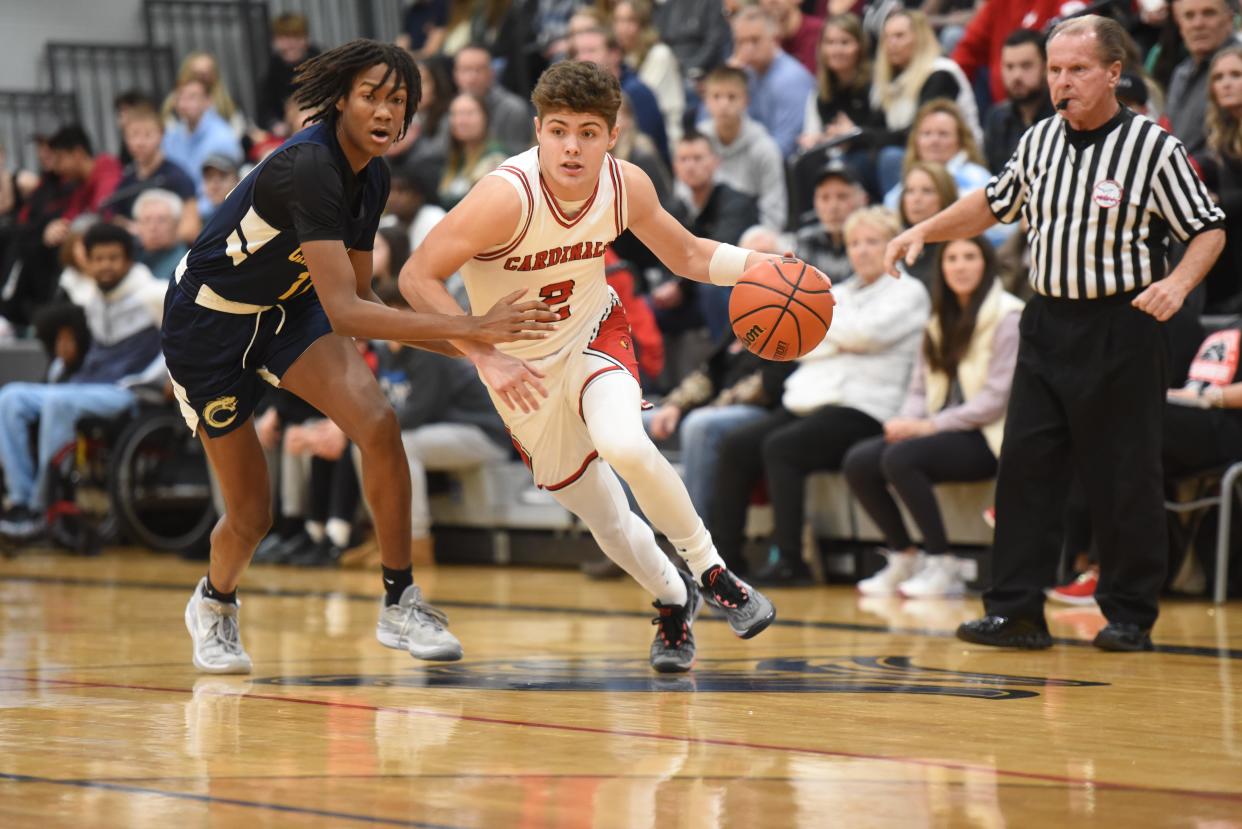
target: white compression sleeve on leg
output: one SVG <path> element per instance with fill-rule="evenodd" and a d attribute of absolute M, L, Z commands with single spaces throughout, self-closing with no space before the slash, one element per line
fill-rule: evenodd
<path fill-rule="evenodd" d="M 670 560 L 658 546 L 651 528 L 631 511 L 623 490 L 614 472 L 602 461 L 590 463 L 582 476 L 571 485 L 552 493 L 556 500 L 582 520 L 605 554 L 663 604 L 682 606 L 688 599 L 684 583 Z"/>
<path fill-rule="evenodd" d="M 602 457 L 629 485 L 644 513 L 654 526 L 667 537 L 690 567 L 697 582 L 712 565 L 723 564 L 700 517 L 696 512 L 681 478 L 643 429 L 640 408 L 641 393 L 636 381 L 626 372 L 617 371 L 600 376 L 583 395 L 582 409 L 592 441 Z"/>
<path fill-rule="evenodd" d="M 734 286 L 745 271 L 746 263 L 751 251 L 726 243 L 720 243 L 713 254 L 709 264 L 708 273 L 710 281 L 714 284 L 720 286 Z"/>

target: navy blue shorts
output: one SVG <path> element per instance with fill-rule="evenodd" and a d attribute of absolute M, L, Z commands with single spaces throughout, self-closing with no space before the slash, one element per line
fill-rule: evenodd
<path fill-rule="evenodd" d="M 193 297 L 194 287 L 172 281 L 165 298 L 162 337 L 166 365 L 184 418 L 194 434 L 201 426 L 211 438 L 220 437 L 248 421 L 265 392 L 264 382 L 276 387 L 287 370 L 316 340 L 332 332 L 331 326 L 313 289 L 260 313 L 227 313 L 198 305 Z"/>

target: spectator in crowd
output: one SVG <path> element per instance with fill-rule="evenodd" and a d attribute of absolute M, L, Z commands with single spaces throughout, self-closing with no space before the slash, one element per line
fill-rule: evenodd
<path fill-rule="evenodd" d="M 824 18 L 802 12 L 800 0 L 760 0 L 760 7 L 776 22 L 780 38 L 779 45 L 787 53 L 796 59 L 809 71 L 815 73 L 817 66 L 817 53 L 824 24 Z"/>
<path fill-rule="evenodd" d="M 1017 147 L 1020 137 L 1031 125 L 1054 114 L 1046 79 L 1046 58 L 1043 34 L 1031 29 L 1018 29 L 1008 36 L 1001 51 L 1000 68 L 1005 99 L 993 106 L 988 115 L 984 135 L 984 153 L 987 168 L 993 173 L 999 173 Z"/>
<path fill-rule="evenodd" d="M 729 244 L 738 244 L 742 233 L 759 219 L 755 200 L 716 178 L 721 161 L 712 144 L 704 135 L 688 133 L 678 142 L 674 166 L 676 180 L 674 214 L 694 235 Z M 680 333 L 706 324 L 714 340 L 722 339 L 730 328 L 727 310 L 730 288 L 671 277 L 652 290 L 651 299 L 665 334 Z"/>
<path fill-rule="evenodd" d="M 82 307 L 69 301 L 54 301 L 39 309 L 34 318 L 35 336 L 42 344 L 50 362 L 47 373 L 47 383 L 52 384 L 71 381 L 81 365 L 90 346 L 90 333 Z"/>
<path fill-rule="evenodd" d="M 410 236 L 400 225 L 392 224 L 387 226 L 382 226 L 377 230 L 372 257 L 372 288 L 378 292 L 381 286 L 391 283 L 395 285 L 398 274 L 411 253 Z"/>
<path fill-rule="evenodd" d="M 667 211 L 673 207 L 673 182 L 670 166 L 659 154 L 652 140 L 637 128 L 632 107 L 627 96 L 622 92 L 621 104 L 617 114 L 618 138 L 610 153 L 616 159 L 628 161 L 641 169 L 651 180 L 660 203 Z M 650 280 L 644 276 L 653 269 L 663 274 L 665 270 L 659 259 L 627 228 L 610 246 L 638 277 L 642 293 L 646 294 L 646 286 Z"/>
<path fill-rule="evenodd" d="M 570 47 L 568 27 L 570 19 L 579 8 L 586 4 L 581 0 L 530 0 L 528 5 L 532 12 L 530 30 L 535 34 L 535 44 L 544 59 L 551 63 L 567 58 Z"/>
<path fill-rule="evenodd" d="M 780 149 L 765 129 L 747 114 L 748 88 L 745 73 L 733 67 L 721 66 L 713 70 L 704 81 L 704 100 L 710 119 L 699 124 L 699 130 L 712 144 L 721 161 L 719 171 L 722 180 L 738 191 L 758 200 L 760 222 L 782 231 L 787 225 L 788 209 L 784 166 Z"/>
<path fill-rule="evenodd" d="M 154 109 L 135 108 L 127 114 L 123 132 L 124 142 L 133 161 L 125 168 L 115 191 L 105 204 L 106 211 L 123 220 L 134 220 L 134 204 L 140 194 L 150 189 L 161 189 L 173 192 L 182 200 L 181 220 L 177 228 L 178 238 L 188 242 L 196 238 L 201 226 L 199 207 L 196 196 L 196 185 L 186 171 L 165 157 L 163 149 L 164 123 Z"/>
<path fill-rule="evenodd" d="M 134 206 L 134 230 L 141 248 L 136 260 L 148 267 L 156 278 L 167 281 L 172 278 L 178 265 L 188 250 L 188 246 L 178 238 L 177 231 L 181 218 L 182 202 L 178 195 L 170 191 L 156 188 L 144 191 L 136 200 Z"/>
<path fill-rule="evenodd" d="M 105 153 L 94 154 L 89 138 L 80 125 L 68 125 L 57 131 L 49 140 L 48 145 L 51 151 L 51 163 L 59 179 L 72 187 L 59 216 L 48 224 L 43 235 L 44 244 L 58 247 L 66 237 L 69 223 L 81 213 L 98 213 L 106 200 L 116 189 L 123 174 L 119 161 L 112 155 Z"/>
<path fill-rule="evenodd" d="M 533 141 L 533 113 L 530 106 L 521 98 L 496 84 L 489 51 L 481 45 L 470 44 L 457 51 L 453 61 L 453 77 L 459 92 L 472 95 L 482 100 L 489 114 L 489 137 L 504 147 L 509 155 L 517 154 L 529 148 Z"/>
<path fill-rule="evenodd" d="M 131 409 L 135 402 L 132 384 L 156 380 L 164 375 L 159 330 L 166 284 L 152 278 L 146 268 L 133 263 L 133 240 L 127 231 L 114 225 L 99 222 L 88 231 L 84 240 L 90 274 L 96 285 L 84 309 L 93 342 L 72 382 L 56 384 L 10 383 L 0 389 L 0 463 L 3 467 L 10 507 L 0 524 L 0 533 L 18 538 L 32 538 L 46 526 L 41 481 L 54 455 L 73 439 L 77 419 L 88 415 L 111 417 Z M 37 448 L 30 444 L 31 426 L 38 424 Z"/>
<path fill-rule="evenodd" d="M 932 162 L 943 165 L 954 178 L 959 194 L 964 195 L 984 187 L 992 176 L 985 167 L 975 139 L 956 104 L 946 99 L 935 99 L 923 105 L 916 118 L 909 137 L 903 163 L 903 171 L 916 161 Z M 1005 227 L 993 227 L 986 234 L 990 242 L 1000 246 L 1008 237 L 1012 229 Z M 898 184 L 884 196 L 884 206 L 894 210 L 899 207 L 902 187 Z"/>
<path fill-rule="evenodd" d="M 84 307 L 98 290 L 94 279 L 89 274 L 89 265 L 83 240 L 85 233 L 100 221 L 99 216 L 87 213 L 79 215 L 69 226 L 68 233 L 59 250 L 59 263 L 61 267 L 58 278 L 52 281 L 59 293 L 75 304 Z"/>
<path fill-rule="evenodd" d="M 622 0 L 614 5 L 612 16 L 612 24 L 617 41 L 623 51 L 626 63 L 635 70 L 640 81 L 651 89 L 657 100 L 670 144 L 675 144 L 682 134 L 685 109 L 685 87 L 680 68 L 673 50 L 660 40 L 659 34 L 652 22 L 652 0 Z"/>
<path fill-rule="evenodd" d="M 777 24 L 767 13 L 756 7 L 745 7 L 732 18 L 734 52 L 730 65 L 747 70 L 749 81 L 749 114 L 771 134 L 784 158 L 792 155 L 802 130 L 807 98 L 815 87 L 814 77 L 799 61 L 782 50 L 777 41 Z"/>
<path fill-rule="evenodd" d="M 897 145 L 906 141 L 921 106 L 932 100 L 943 98 L 955 102 L 976 143 L 982 136 L 973 89 L 960 68 L 952 61 L 940 55 L 939 46 L 924 15 L 917 11 L 899 10 L 892 13 L 884 23 L 875 64 L 872 89 L 873 108 L 884 112 L 890 134 L 878 159 L 879 186 L 886 193 L 898 184 L 902 170 L 900 162 L 904 153 Z"/>
<path fill-rule="evenodd" d="M 59 245 L 44 242 L 45 231 L 63 212 L 74 185 L 62 179 L 56 172 L 53 153 L 47 135 L 35 135 L 34 141 L 38 162 L 38 172 L 18 173 L 14 180 L 15 222 L 10 240 L 0 260 L 0 313 L 12 325 L 25 326 L 31 322 L 33 312 L 52 297 L 56 289 L 56 276 L 59 272 Z M 63 237 L 64 230 L 56 232 Z"/>
<path fill-rule="evenodd" d="M 506 25 L 508 16 L 513 11 L 512 4 L 507 0 L 451 0 L 443 42 L 439 51 L 446 56 L 454 56 L 468 44 L 479 44 L 489 51 L 497 44 Z"/>
<path fill-rule="evenodd" d="M 899 214 L 904 229 L 910 227 L 934 215 L 956 201 L 959 194 L 953 178 L 943 165 L 934 162 L 916 161 L 908 167 L 902 185 Z M 938 260 L 941 243 L 929 243 L 914 264 L 906 267 L 907 272 L 930 288 L 933 284 L 932 265 Z"/>
<path fill-rule="evenodd" d="M 165 99 L 161 112 L 167 122 L 185 117 L 177 111 L 179 90 L 191 78 L 201 81 L 206 91 L 210 106 L 219 117 L 225 121 L 239 140 L 247 131 L 246 118 L 233 101 L 226 84 L 222 81 L 217 60 L 210 52 L 196 51 L 188 54 L 180 66 L 173 92 Z"/>
<path fill-rule="evenodd" d="M 712 534 L 718 550 L 730 567 L 741 559 L 744 525 L 752 487 L 765 473 L 775 521 L 772 555 L 755 577 L 756 581 L 792 585 L 809 583 L 812 577 L 802 557 L 806 475 L 818 470 L 838 470 L 847 451 L 857 442 L 883 433 L 882 423 L 898 413 L 930 308 L 926 289 L 916 280 L 893 280 L 884 275 L 884 247 L 900 231 L 896 216 L 881 207 L 856 211 L 845 224 L 845 236 L 855 275 L 833 290 L 839 310 L 823 342 L 800 360 L 784 384 L 780 408 L 725 435 L 720 453 L 730 461 L 718 468 L 712 502 Z"/>
<path fill-rule="evenodd" d="M 723 60 L 730 37 L 729 25 L 718 0 L 656 0 L 653 10 L 653 22 L 660 35 L 660 40 L 672 49 L 684 77 L 691 82 L 700 80 Z"/>
<path fill-rule="evenodd" d="M 619 256 L 612 246 L 607 246 L 604 257 L 606 282 L 617 295 L 626 314 L 639 371 L 640 386 L 647 387 L 656 382 L 664 368 L 664 348 L 663 337 L 654 314 L 645 296 L 636 295 L 636 276 L 630 264 Z"/>
<path fill-rule="evenodd" d="M 1174 480 L 1226 466 L 1242 459 L 1242 324 L 1235 322 L 1226 328 L 1215 332 L 1204 339 L 1191 366 L 1185 386 L 1168 391 L 1163 422 L 1163 463 L 1166 480 Z M 1214 550 L 1216 515 L 1213 511 L 1198 535 L 1200 539 L 1214 539 L 1207 544 L 1195 546 Z M 1200 559 L 1212 583 L 1216 579 L 1214 555 L 1201 555 Z M 1241 579 L 1235 567 L 1231 586 L 1235 591 Z"/>
<path fill-rule="evenodd" d="M 138 90 L 128 90 L 117 95 L 113 101 L 114 116 L 120 142 L 121 151 L 119 155 L 119 159 L 124 167 L 128 167 L 134 160 L 124 139 L 125 129 L 132 115 L 136 112 L 141 110 L 158 111 L 158 104 L 145 93 Z"/>
<path fill-rule="evenodd" d="M 454 98 L 449 109 L 449 148 L 447 161 L 439 189 L 439 201 L 444 208 L 450 209 L 465 196 L 478 180 L 499 166 L 507 156 L 504 148 L 489 137 L 488 122 L 489 114 L 483 100 L 463 92 Z"/>
<path fill-rule="evenodd" d="M 1230 0 L 1173 0 L 1172 7 L 1174 18 L 1189 56 L 1176 67 L 1169 82 L 1166 118 L 1169 130 L 1182 141 L 1188 153 L 1193 155 L 1203 149 L 1206 138 L 1205 124 L 1207 107 L 1209 66 L 1215 53 L 1236 37 L 1235 4 Z"/>
<path fill-rule="evenodd" d="M 296 67 L 306 60 L 319 54 L 320 50 L 310 42 L 308 25 L 305 15 L 288 12 L 275 17 L 271 25 L 272 43 L 266 72 L 260 89 L 256 123 L 262 128 L 284 137 L 290 134 L 284 119 L 285 107 L 293 92 Z"/>
<path fill-rule="evenodd" d="M 1204 149 L 1195 156 L 1205 183 L 1226 215 L 1227 234 L 1224 251 L 1205 278 L 1205 312 L 1212 314 L 1234 314 L 1242 312 L 1242 45 L 1230 44 L 1216 53 L 1211 62 L 1208 87 L 1207 136 Z"/>
<path fill-rule="evenodd" d="M 207 85 L 199 77 L 190 77 L 178 87 L 175 94 L 175 110 L 178 120 L 164 133 L 163 148 L 165 156 L 188 173 L 194 181 L 197 192 L 202 193 L 202 165 L 207 156 L 220 154 L 240 162 L 243 157 L 241 145 L 235 133 L 222 116 L 213 108 Z"/>
<path fill-rule="evenodd" d="M 403 48 L 410 51 L 420 60 L 424 59 L 438 52 L 443 41 L 447 26 L 449 0 L 410 0 L 403 13 L 400 33 L 396 39 L 396 43 Z"/>
<path fill-rule="evenodd" d="M 203 162 L 201 172 L 203 183 L 203 195 L 198 201 L 198 211 L 204 224 L 212 217 L 230 192 L 240 182 L 238 163 L 227 156 L 219 154 L 209 155 Z"/>
<path fill-rule="evenodd" d="M 836 285 L 841 285 L 852 275 L 853 269 L 848 256 L 844 236 L 844 227 L 849 215 L 866 205 L 866 194 L 856 173 L 840 161 L 833 161 L 824 166 L 814 180 L 813 220 L 798 230 L 795 239 L 794 250 L 797 256 L 820 270 Z"/>
<path fill-rule="evenodd" d="M 970 20 L 963 35 L 951 53 L 952 59 L 972 81 L 981 69 L 987 69 L 991 101 L 998 102 L 1006 99 L 1002 56 L 1005 42 L 1011 33 L 1023 28 L 1044 32 L 1050 22 L 1082 11 L 1084 4 L 1081 0 L 1027 0 L 1027 2 L 986 2 Z"/>
<path fill-rule="evenodd" d="M 404 167 L 392 173 L 388 200 L 381 226 L 398 225 L 407 233 L 406 255 L 421 244 L 433 227 L 446 215 L 446 211 L 438 204 L 435 183 L 427 172 Z M 403 263 L 404 259 L 394 268 L 394 275 Z"/>
<path fill-rule="evenodd" d="M 392 168 L 426 171 L 438 180 L 442 174 L 448 151 L 448 132 L 449 126 L 448 109 L 453 97 L 453 80 L 441 61 L 418 62 L 422 95 L 418 110 L 404 136 L 393 144 L 386 156 Z"/>
<path fill-rule="evenodd" d="M 620 45 L 610 30 L 591 29 L 573 34 L 570 44 L 570 56 L 575 59 L 594 63 L 617 77 L 623 93 L 628 97 L 638 128 L 650 138 L 666 164 L 671 159 L 664 119 L 654 93 L 624 61 Z"/>
<path fill-rule="evenodd" d="M 711 515 L 711 498 L 721 456 L 720 447 L 722 439 L 732 430 L 761 418 L 779 403 L 782 382 L 794 366 L 787 363 L 768 363 L 747 350 L 736 337 L 729 337 L 718 345 L 706 361 L 684 379 L 664 398 L 656 409 L 643 414 L 649 435 L 658 442 L 668 441 L 674 434 L 678 435 L 683 477 L 692 502 L 698 511 Z"/>
<path fill-rule="evenodd" d="M 884 422 L 884 434 L 856 444 L 845 456 L 843 469 L 853 494 L 885 536 L 887 564 L 880 572 L 858 583 L 858 590 L 866 595 L 901 595 L 915 599 L 962 595 L 965 586 L 958 559 L 952 556 L 933 486 L 941 482 L 987 481 L 996 475 L 1004 427 L 1004 418 L 1015 366 L 1022 301 L 1004 291 L 997 280 L 995 252 L 983 237 L 949 242 L 940 248 L 933 275 L 932 310 L 900 413 Z M 897 499 L 904 505 L 920 531 L 925 555 L 919 553 L 906 527 Z"/>
<path fill-rule="evenodd" d="M 857 130 L 863 131 L 858 138 L 834 149 L 833 154 L 844 154 L 845 163 L 857 171 L 869 193 L 880 196 L 874 176 L 873 146 L 885 130 L 884 114 L 872 108 L 870 97 L 872 70 L 869 41 L 859 19 L 850 13 L 829 19 L 824 26 L 817 55 L 816 77 L 817 85 L 807 99 L 802 133 L 799 138 L 800 149 L 808 151 L 823 143 L 839 139 Z M 793 179 L 795 193 L 807 191 L 797 186 L 802 178 L 799 174 L 802 170 L 812 171 L 822 166 L 828 155 L 826 151 L 807 153 L 798 160 Z M 805 200 L 795 195 L 795 209 L 801 213 Z"/>
<path fill-rule="evenodd" d="M 412 556 L 416 562 L 433 560 L 433 543 L 426 477 L 428 471 L 463 471 L 506 460 L 511 454 L 511 442 L 484 385 L 470 362 L 419 349 L 409 348 L 394 342 L 377 343 L 378 380 L 395 411 L 401 430 L 401 436 L 410 468 Z M 390 307 L 408 309 L 395 282 L 384 286 L 377 296 Z"/>

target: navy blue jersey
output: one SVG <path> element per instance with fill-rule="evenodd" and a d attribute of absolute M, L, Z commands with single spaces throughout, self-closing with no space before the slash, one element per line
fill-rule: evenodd
<path fill-rule="evenodd" d="M 306 241 L 339 240 L 350 250 L 371 250 L 378 223 L 389 194 L 389 173 L 383 159 L 372 159 L 360 173 L 354 174 L 330 126 L 319 122 L 295 134 L 252 170 L 232 191 L 210 219 L 179 269 L 178 281 L 194 295 L 203 284 L 228 301 L 268 307 L 313 290 L 300 245 Z"/>

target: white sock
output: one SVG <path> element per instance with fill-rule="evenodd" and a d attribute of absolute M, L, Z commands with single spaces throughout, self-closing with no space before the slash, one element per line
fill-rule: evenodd
<path fill-rule="evenodd" d="M 318 543 L 322 541 L 325 537 L 325 528 L 322 522 L 307 520 L 304 524 L 304 530 L 313 542 Z"/>
<path fill-rule="evenodd" d="M 343 549 L 348 546 L 351 534 L 351 526 L 349 522 L 341 518 L 330 518 L 326 524 L 326 535 L 336 547 Z"/>
<path fill-rule="evenodd" d="M 696 582 L 700 582 L 704 573 L 716 566 L 728 569 L 723 560 L 719 555 L 705 526 L 700 519 L 695 533 L 688 538 L 682 539 L 669 538 L 670 542 L 690 568 Z"/>

